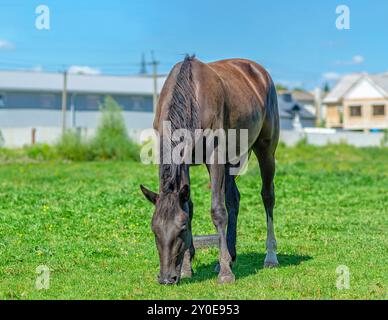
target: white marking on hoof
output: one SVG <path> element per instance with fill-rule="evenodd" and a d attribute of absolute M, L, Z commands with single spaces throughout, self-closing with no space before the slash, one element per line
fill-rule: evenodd
<path fill-rule="evenodd" d="M 264 268 L 275 268 L 279 266 L 279 263 L 277 258 L 276 253 L 267 253 L 264 263 Z"/>
<path fill-rule="evenodd" d="M 181 273 L 181 278 L 191 278 L 193 274 L 193 272 L 191 269 L 190 271 L 188 270 L 184 271 L 186 270 L 182 270 Z"/>
<path fill-rule="evenodd" d="M 235 277 L 233 273 L 229 273 L 231 274 L 219 275 L 218 279 L 218 283 L 221 284 L 225 284 L 234 283 L 235 281 Z"/>

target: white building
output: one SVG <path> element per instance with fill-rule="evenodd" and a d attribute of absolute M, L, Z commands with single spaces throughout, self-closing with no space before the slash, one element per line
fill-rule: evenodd
<path fill-rule="evenodd" d="M 148 76 L 114 76 L 92 75 L 68 74 L 67 87 L 67 127 L 78 127 L 95 128 L 98 122 L 99 107 L 105 96 L 110 95 L 122 106 L 127 127 L 133 129 L 142 129 L 152 127 L 153 113 L 153 79 Z M 19 72 L 0 71 L 0 129 L 8 128 L 43 127 L 62 127 L 62 107 L 63 74 L 59 73 Z M 158 83 L 158 92 L 162 88 L 165 78 L 159 78 Z"/>
<path fill-rule="evenodd" d="M 388 114 L 387 110 L 388 102 L 388 73 L 374 74 L 365 74 L 353 74 L 347 75 L 340 79 L 336 85 L 324 99 L 324 103 L 326 106 L 326 126 L 330 128 L 341 128 L 347 130 L 370 132 L 368 131 L 380 131 L 388 129 Z"/>
<path fill-rule="evenodd" d="M 0 71 L 0 129 L 4 138 L 6 146 L 17 147 L 33 142 L 33 131 L 35 136 L 34 141 L 52 143 L 60 137 L 62 125 L 62 95 L 64 84 L 64 75 L 60 73 L 28 72 L 12 71 Z M 138 139 L 141 130 L 151 128 L 153 123 L 153 78 L 149 76 L 115 76 L 68 74 L 67 79 L 67 101 L 66 124 L 67 128 L 84 128 L 87 135 L 92 134 L 98 123 L 100 114 L 99 107 L 107 95 L 111 96 L 123 107 L 123 115 L 129 132 L 133 138 Z M 313 127 L 315 122 L 315 116 L 300 103 L 294 100 L 291 94 L 285 93 L 278 95 L 281 129 L 286 130 L 293 130 L 295 119 L 299 119 L 301 127 Z M 159 94 L 166 77 L 158 79 L 157 86 Z"/>

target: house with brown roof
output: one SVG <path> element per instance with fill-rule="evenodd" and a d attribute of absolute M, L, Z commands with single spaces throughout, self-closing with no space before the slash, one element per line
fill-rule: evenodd
<path fill-rule="evenodd" d="M 380 131 L 388 129 L 388 73 L 376 74 L 371 75 L 363 73 L 364 74 L 352 74 L 344 76 L 330 92 L 323 101 L 326 107 L 326 126 L 329 128 L 341 128 L 346 130 L 363 131 Z"/>

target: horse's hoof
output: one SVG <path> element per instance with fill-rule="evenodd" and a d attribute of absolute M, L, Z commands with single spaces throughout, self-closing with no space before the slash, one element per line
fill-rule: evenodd
<path fill-rule="evenodd" d="M 279 263 L 276 258 L 274 259 L 269 259 L 264 261 L 264 268 L 275 268 L 279 267 Z"/>
<path fill-rule="evenodd" d="M 279 263 L 277 258 L 276 253 L 268 253 L 265 259 L 264 264 L 264 268 L 275 268 L 279 267 Z"/>
<path fill-rule="evenodd" d="M 193 275 L 193 270 L 182 270 L 181 273 L 181 278 L 191 278 Z"/>
<path fill-rule="evenodd" d="M 265 262 L 264 264 L 264 268 L 270 268 L 268 269 L 272 268 L 276 268 L 279 267 L 279 263 L 277 262 Z"/>
<path fill-rule="evenodd" d="M 219 275 L 218 279 L 218 283 L 221 284 L 227 284 L 234 283 L 235 281 L 235 277 L 233 273 L 229 273 L 231 274 Z"/>

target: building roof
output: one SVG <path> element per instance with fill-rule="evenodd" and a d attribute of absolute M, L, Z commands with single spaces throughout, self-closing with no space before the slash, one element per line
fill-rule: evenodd
<path fill-rule="evenodd" d="M 353 74 L 346 75 L 340 79 L 334 87 L 327 95 L 322 102 L 327 103 L 334 103 L 339 102 L 342 98 L 348 91 L 362 76 L 362 74 L 357 73 Z"/>
<path fill-rule="evenodd" d="M 278 95 L 291 94 L 293 99 L 296 101 L 304 103 L 307 102 L 313 102 L 315 101 L 315 97 L 313 93 L 307 91 L 299 90 L 285 90 L 279 89 L 281 90 L 277 90 Z"/>
<path fill-rule="evenodd" d="M 388 96 L 388 72 L 379 74 L 371 75 L 368 77 L 375 83 L 385 92 L 386 96 Z"/>
<path fill-rule="evenodd" d="M 300 90 L 294 90 L 291 92 L 292 94 L 293 99 L 297 101 L 301 101 L 306 102 L 304 101 L 314 102 L 315 98 L 313 94 L 309 92 Z"/>
<path fill-rule="evenodd" d="M 365 73 L 360 74 L 360 73 L 352 74 L 346 75 L 340 79 L 338 83 L 334 87 L 325 98 L 323 102 L 326 103 L 336 103 L 340 101 L 350 89 L 354 87 L 362 79 L 367 78 L 371 83 L 375 85 L 381 90 L 388 96 L 388 73 L 384 73 L 376 74 L 369 75 Z"/>
<path fill-rule="evenodd" d="M 311 120 L 315 119 L 315 115 L 309 111 L 301 104 L 294 100 L 294 99 L 291 93 L 284 93 L 278 95 L 278 104 L 279 114 L 281 118 L 294 118 L 295 111 L 299 111 L 300 118 L 305 119 L 311 119 Z"/>
<path fill-rule="evenodd" d="M 153 91 L 153 79 L 149 76 L 117 76 L 95 75 L 68 74 L 68 91 L 72 92 L 83 93 L 121 94 L 141 94 L 152 95 Z M 59 73 L 31 72 L 19 71 L 0 71 L 0 90 L 21 91 L 60 92 L 63 87 L 63 74 Z M 166 78 L 158 78 L 158 91 L 160 91 Z"/>

